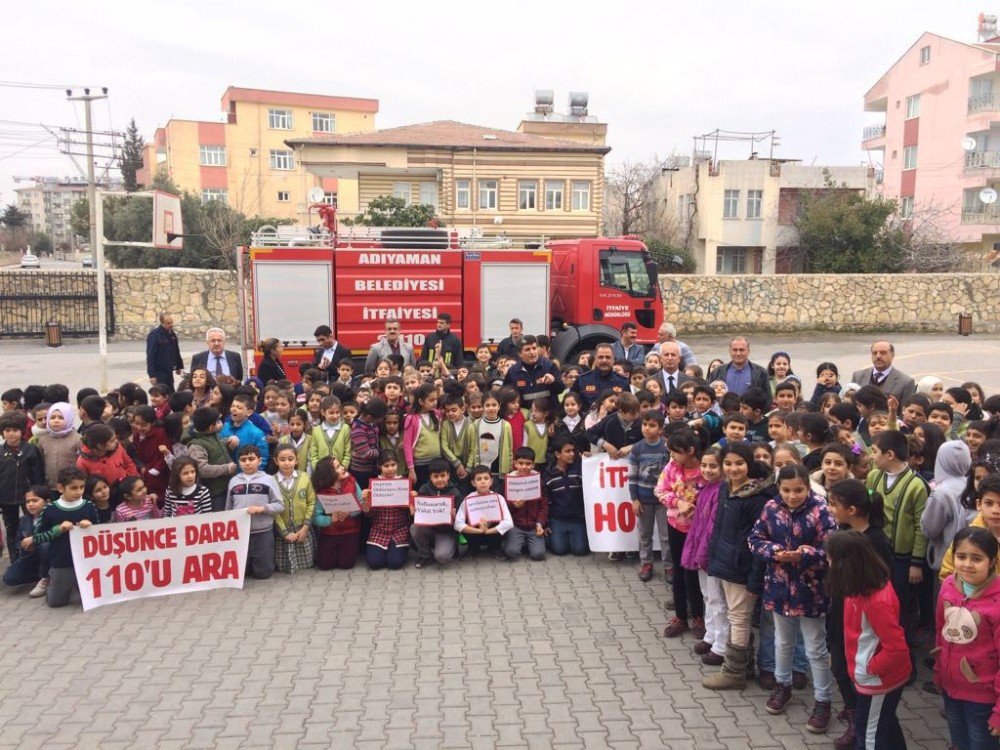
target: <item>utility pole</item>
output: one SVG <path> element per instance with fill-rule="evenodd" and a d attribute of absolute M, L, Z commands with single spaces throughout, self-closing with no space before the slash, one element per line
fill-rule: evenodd
<path fill-rule="evenodd" d="M 98 326 L 99 348 L 101 371 L 100 375 L 102 392 L 107 391 L 107 316 L 103 243 L 103 227 L 98 227 L 98 201 L 94 162 L 94 148 L 91 103 L 96 100 L 107 99 L 108 88 L 103 87 L 100 94 L 91 94 L 90 88 L 83 88 L 83 96 L 73 96 L 73 89 L 67 89 L 66 93 L 68 101 L 83 101 L 85 109 L 85 123 L 87 155 L 88 202 L 89 206 L 91 251 L 94 255 L 97 280 Z"/>

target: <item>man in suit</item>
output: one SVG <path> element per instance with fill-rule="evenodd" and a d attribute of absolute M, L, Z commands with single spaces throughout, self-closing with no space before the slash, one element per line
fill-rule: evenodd
<path fill-rule="evenodd" d="M 769 377 L 765 368 L 758 364 L 749 361 L 750 348 L 748 340 L 742 336 L 738 336 L 731 339 L 729 346 L 731 361 L 717 368 L 708 374 L 708 383 L 719 379 L 725 382 L 729 391 L 741 396 L 749 389 L 753 388 L 770 393 Z"/>
<path fill-rule="evenodd" d="M 916 387 L 914 379 L 903 372 L 892 366 L 895 353 L 893 344 L 887 341 L 877 341 L 872 345 L 871 350 L 872 367 L 854 372 L 852 376 L 852 381 L 860 386 L 872 385 L 877 387 L 887 396 L 894 396 L 901 404 L 906 398 L 915 393 Z"/>
<path fill-rule="evenodd" d="M 379 361 L 387 358 L 392 355 L 398 355 L 402 357 L 405 365 L 415 366 L 416 362 L 413 347 L 400 338 L 401 326 L 400 322 L 393 318 L 385 320 L 385 336 L 372 345 L 366 359 L 364 373 L 373 373 Z"/>
<path fill-rule="evenodd" d="M 221 328 L 213 327 L 206 332 L 206 342 L 209 350 L 192 355 L 190 370 L 204 369 L 217 378 L 223 375 L 234 378 L 237 382 L 242 382 L 244 373 L 242 359 L 239 353 L 225 349 L 226 339 L 226 334 Z"/>
<path fill-rule="evenodd" d="M 340 344 L 334 339 L 332 329 L 327 325 L 319 325 L 314 332 L 314 336 L 319 346 L 315 351 L 312 366 L 328 374 L 329 380 L 335 380 L 337 376 L 337 365 L 341 360 L 351 358 L 351 352 L 347 348 Z"/>
<path fill-rule="evenodd" d="M 173 329 L 173 319 L 170 313 L 164 312 L 159 315 L 159 325 L 151 330 L 147 337 L 146 357 L 147 371 L 151 384 L 166 385 L 172 392 L 174 373 L 180 375 L 183 370 L 183 361 L 180 354 L 178 338 Z"/>
<path fill-rule="evenodd" d="M 658 338 L 657 345 L 670 341 L 674 341 L 679 345 L 681 353 L 681 368 L 687 368 L 688 366 L 698 364 L 696 356 L 688 345 L 684 342 L 676 339 L 676 327 L 671 323 L 665 322 L 658 328 Z"/>
<path fill-rule="evenodd" d="M 691 379 L 680 370 L 682 356 L 679 343 L 675 341 L 667 341 L 659 345 L 659 357 L 661 369 L 654 377 L 660 381 L 664 400 L 670 393 L 679 390 L 680 386 Z"/>
<path fill-rule="evenodd" d="M 623 360 L 631 362 L 634 365 L 643 365 L 645 354 L 645 348 L 640 344 L 636 343 L 637 333 L 637 327 L 635 323 L 630 322 L 626 322 L 621 326 L 620 336 L 620 340 L 612 344 L 613 355 L 616 361 Z"/>

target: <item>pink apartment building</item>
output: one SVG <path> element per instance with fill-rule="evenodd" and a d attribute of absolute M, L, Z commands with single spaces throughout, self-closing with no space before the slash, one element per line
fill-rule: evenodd
<path fill-rule="evenodd" d="M 992 250 L 995 242 L 1000 242 L 1000 201 L 988 202 L 997 195 L 983 189 L 990 187 L 1000 190 L 1000 39 L 976 43 L 956 41 L 929 32 L 922 35 L 864 96 L 865 111 L 886 113 L 884 122 L 864 128 L 862 146 L 876 163 L 881 161 L 883 173 L 879 191 L 886 197 L 898 200 L 903 219 L 922 211 L 936 215 L 935 222 L 950 240 L 960 242 L 971 252 Z"/>

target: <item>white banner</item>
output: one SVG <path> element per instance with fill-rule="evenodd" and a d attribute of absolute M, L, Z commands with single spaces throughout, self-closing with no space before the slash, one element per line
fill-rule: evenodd
<path fill-rule="evenodd" d="M 638 550 L 639 538 L 636 519 L 628 489 L 628 459 L 613 459 L 604 453 L 582 458 L 582 479 L 589 548 L 595 552 L 629 552 Z M 658 535 L 654 528 L 653 539 L 653 550 L 659 550 Z"/>
<path fill-rule="evenodd" d="M 108 604 L 135 599 L 219 588 L 242 588 L 248 548 L 251 518 L 245 509 L 218 513 L 189 515 L 176 518 L 98 525 L 83 529 L 75 527 L 69 533 L 76 577 L 85 611 Z"/>

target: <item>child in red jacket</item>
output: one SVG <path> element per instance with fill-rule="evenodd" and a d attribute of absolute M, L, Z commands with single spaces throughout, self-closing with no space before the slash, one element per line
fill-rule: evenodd
<path fill-rule="evenodd" d="M 889 570 L 870 542 L 860 531 L 838 531 L 828 537 L 825 544 L 829 567 L 826 580 L 829 594 L 844 599 L 844 645 L 848 669 L 858 694 L 854 728 L 859 739 L 868 738 L 861 746 L 871 750 L 905 750 L 907 744 L 895 712 L 911 670 L 910 656 L 903 631 L 899 624 L 899 603 L 891 584 Z"/>
<path fill-rule="evenodd" d="M 116 507 L 122 498 L 117 486 L 126 476 L 137 476 L 139 472 L 121 444 L 112 428 L 103 424 L 94 424 L 81 435 L 82 443 L 76 465 L 89 475 L 97 474 L 105 478 L 112 490 L 112 505 Z"/>
<path fill-rule="evenodd" d="M 137 458 L 141 465 L 141 476 L 149 492 L 160 498 L 158 503 L 161 508 L 166 494 L 170 472 L 165 459 L 163 448 L 169 453 L 172 443 L 163 428 L 157 424 L 156 412 L 152 406 L 139 406 L 134 409 L 132 417 L 133 434 L 132 443 L 135 449 Z"/>
<path fill-rule="evenodd" d="M 977 748 L 996 747 L 1000 728 L 1000 581 L 994 572 L 1000 546 L 991 532 L 983 528 L 967 527 L 956 534 L 952 546 L 956 571 L 942 583 L 936 614 L 936 641 L 935 682 L 943 695 L 952 744 L 959 748 Z"/>

